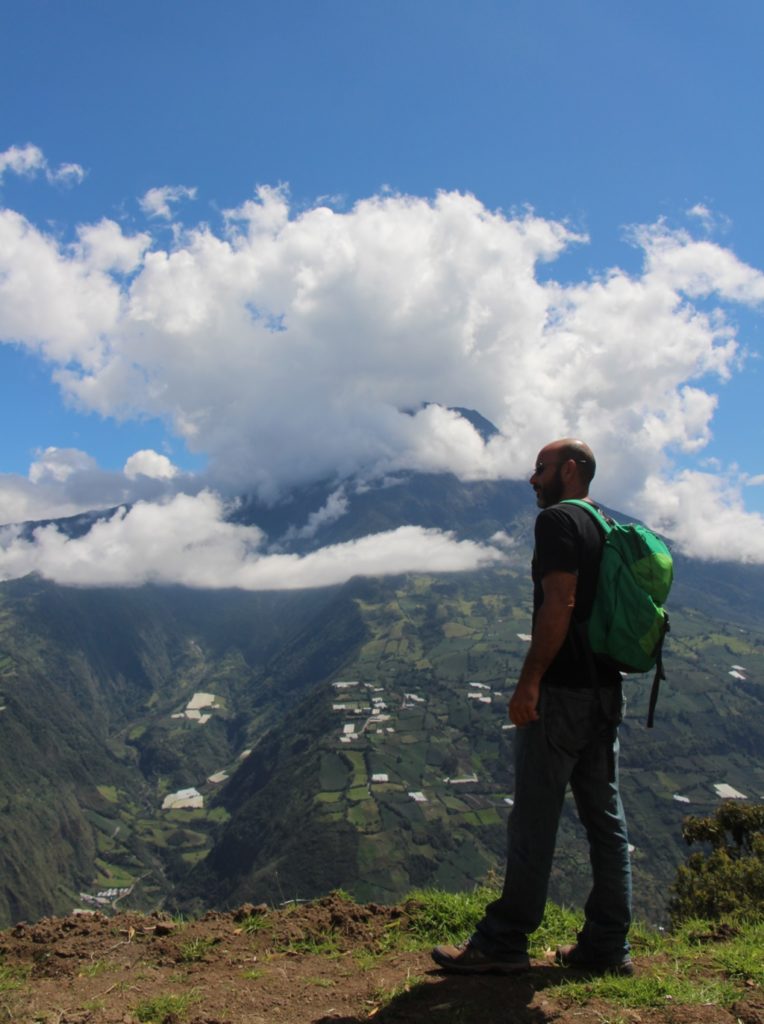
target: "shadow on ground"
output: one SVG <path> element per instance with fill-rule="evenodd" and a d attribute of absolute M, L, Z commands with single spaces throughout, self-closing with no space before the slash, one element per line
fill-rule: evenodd
<path fill-rule="evenodd" d="M 428 971 L 426 979 L 412 984 L 409 990 L 395 996 L 375 1013 L 349 1016 L 326 1016 L 317 1019 L 313 1024 L 369 1024 L 370 1020 L 377 1024 L 420 1024 L 425 1020 L 431 1024 L 500 1024 L 547 1024 L 559 1016 L 559 1009 L 551 1004 L 546 1008 L 541 991 L 552 984 L 560 985 L 560 968 L 538 967 L 515 977 L 492 975 L 449 975 L 437 970 Z"/>

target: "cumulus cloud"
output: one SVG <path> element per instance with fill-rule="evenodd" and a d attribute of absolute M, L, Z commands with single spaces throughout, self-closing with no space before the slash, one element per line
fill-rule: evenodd
<path fill-rule="evenodd" d="M 204 485 L 198 479 L 179 473 L 167 457 L 151 451 L 138 452 L 129 458 L 122 472 L 102 470 L 92 456 L 78 449 L 50 447 L 37 452 L 26 477 L 14 474 L 0 474 L 0 525 L 70 516 L 87 511 L 108 509 L 124 503 L 131 503 L 143 500 L 162 500 L 174 495 L 179 490 L 192 494 L 198 493 Z"/>
<path fill-rule="evenodd" d="M 275 590 L 337 585 L 356 575 L 385 575 L 413 571 L 464 571 L 494 564 L 504 559 L 499 549 L 470 541 L 459 541 L 450 533 L 410 526 L 325 548 L 305 556 L 263 553 L 264 536 L 257 527 L 237 525 L 226 520 L 224 502 L 216 495 L 206 491 L 196 496 L 178 495 L 164 503 L 141 502 L 96 523 L 82 538 L 68 538 L 53 525 L 36 528 L 33 539 L 25 539 L 17 528 L 0 529 L 0 579 L 13 578 L 33 572 L 67 585 L 128 586 L 146 583 L 169 583 L 208 588 L 236 587 L 248 590 Z"/>
<path fill-rule="evenodd" d="M 85 176 L 84 169 L 77 163 L 63 163 L 56 167 L 51 167 L 42 150 L 34 145 L 28 144 L 24 146 L 12 146 L 0 153 L 0 184 L 5 173 L 9 172 L 26 177 L 34 177 L 40 173 L 44 174 L 49 183 L 70 186 L 81 183 Z"/>
<path fill-rule="evenodd" d="M 77 449 L 62 449 L 54 447 L 49 447 L 43 451 L 38 452 L 35 461 L 30 465 L 29 478 L 33 484 L 48 480 L 63 482 L 75 473 L 81 473 L 91 471 L 97 467 L 96 460 L 84 452 Z"/>
<path fill-rule="evenodd" d="M 151 236 L 146 233 L 129 236 L 124 235 L 118 224 L 110 219 L 105 218 L 93 225 L 80 225 L 77 229 L 79 244 L 74 248 L 81 262 L 95 271 L 115 271 L 127 274 L 138 267 L 146 250 L 151 246 Z"/>
<path fill-rule="evenodd" d="M 15 174 L 29 177 L 33 176 L 43 169 L 46 163 L 42 150 L 38 147 L 30 144 L 22 147 L 12 146 L 0 154 L 0 178 L 9 171 Z"/>
<path fill-rule="evenodd" d="M 686 479 L 673 466 L 676 452 L 687 461 L 701 455 L 712 434 L 718 383 L 739 372 L 742 356 L 730 310 L 734 303 L 757 310 L 764 301 L 764 275 L 721 246 L 659 223 L 634 229 L 630 240 L 644 252 L 643 267 L 632 275 L 613 267 L 596 277 L 563 285 L 537 268 L 587 240 L 567 225 L 532 214 L 490 211 L 473 196 L 446 192 L 429 199 L 387 193 L 359 201 L 343 213 L 322 205 L 294 212 L 283 189 L 260 188 L 253 198 L 226 212 L 218 230 L 207 224 L 175 232 L 168 247 L 107 220 L 78 228 L 78 244 L 67 246 L 11 210 L 0 211 L 0 335 L 38 352 L 49 361 L 67 401 L 108 417 L 161 417 L 192 451 L 208 457 L 208 483 L 225 494 L 248 491 L 273 500 L 295 485 L 359 474 L 371 480 L 403 470 L 450 471 L 468 480 L 524 476 L 538 448 L 553 436 L 584 435 L 598 455 L 597 495 L 610 505 L 668 524 L 688 550 L 698 532 L 711 538 L 711 509 L 700 519 L 689 514 Z M 145 213 L 167 219 L 175 202 L 193 196 L 193 190 L 177 186 L 150 190 L 141 200 Z M 742 477 L 705 493 L 743 527 Z M 470 423 L 447 407 L 474 407 L 499 427 L 501 434 L 485 441 Z M 322 515 L 342 514 L 340 496 Z M 671 517 L 664 505 L 672 494 L 677 500 Z M 695 550 L 711 550 L 703 539 Z"/>
<path fill-rule="evenodd" d="M 141 475 L 154 479 L 167 480 L 174 478 L 178 471 L 169 458 L 150 449 L 134 452 L 126 461 L 124 468 L 124 472 L 127 478 L 132 480 Z"/>
<path fill-rule="evenodd" d="M 197 189 L 184 186 L 164 186 L 149 189 L 139 200 L 139 204 L 143 212 L 150 217 L 157 217 L 168 220 L 172 219 L 172 212 L 171 205 L 185 199 L 196 199 Z"/>
<path fill-rule="evenodd" d="M 727 560 L 748 563 L 764 563 L 764 516 L 746 511 L 743 505 L 739 482 L 726 476 L 688 470 L 684 470 L 676 475 L 668 488 L 660 478 L 650 476 L 645 482 L 642 500 L 644 506 L 650 509 L 652 525 L 672 538 L 680 549 L 691 556 L 713 560 Z"/>

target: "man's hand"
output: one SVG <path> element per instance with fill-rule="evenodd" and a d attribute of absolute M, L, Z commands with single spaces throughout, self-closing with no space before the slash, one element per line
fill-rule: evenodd
<path fill-rule="evenodd" d="M 540 686 L 538 682 L 534 683 L 521 681 L 517 685 L 509 703 L 509 718 L 514 725 L 521 727 L 539 719 L 537 708 L 539 698 Z"/>

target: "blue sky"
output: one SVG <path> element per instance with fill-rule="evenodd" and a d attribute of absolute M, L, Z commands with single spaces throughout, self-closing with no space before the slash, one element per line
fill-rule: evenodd
<path fill-rule="evenodd" d="M 185 2 L 94 4 L 80 0 L 4 0 L 0 8 L 0 207 L 6 221 L 0 249 L 0 358 L 4 399 L 0 409 L 0 522 L 137 500 L 166 501 L 207 488 L 223 501 L 242 489 L 273 496 L 315 474 L 453 468 L 466 478 L 522 474 L 549 429 L 586 433 L 600 452 L 602 498 L 654 522 L 694 555 L 764 559 L 727 538 L 762 526 L 761 373 L 764 251 L 761 118 L 764 9 L 760 3 L 470 2 Z M 396 410 L 427 401 L 478 407 L 512 437 L 502 450 L 483 451 L 450 420 L 422 416 L 402 425 Z M 454 334 L 432 310 L 453 304 Z"/>

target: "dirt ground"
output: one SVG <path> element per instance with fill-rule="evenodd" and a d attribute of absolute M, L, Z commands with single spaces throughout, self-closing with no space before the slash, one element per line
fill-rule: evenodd
<path fill-rule="evenodd" d="M 582 1007 L 546 993 L 568 973 L 542 960 L 529 971 L 517 977 L 452 977 L 439 972 L 426 952 L 390 951 L 390 936 L 406 924 L 406 908 L 355 904 L 335 895 L 310 904 L 297 904 L 276 910 L 248 906 L 231 913 L 210 913 L 200 920 L 181 924 L 163 916 L 80 914 L 19 925 L 0 934 L 0 1019 L 19 1024 L 268 1024 L 386 1024 L 428 1021 L 444 1024 L 764 1024 L 764 995 L 757 991 L 730 1012 L 716 1006 L 672 1007 L 640 1012 L 590 1003 Z M 160 999 L 184 997 L 185 1006 L 169 1000 L 162 1009 Z"/>

